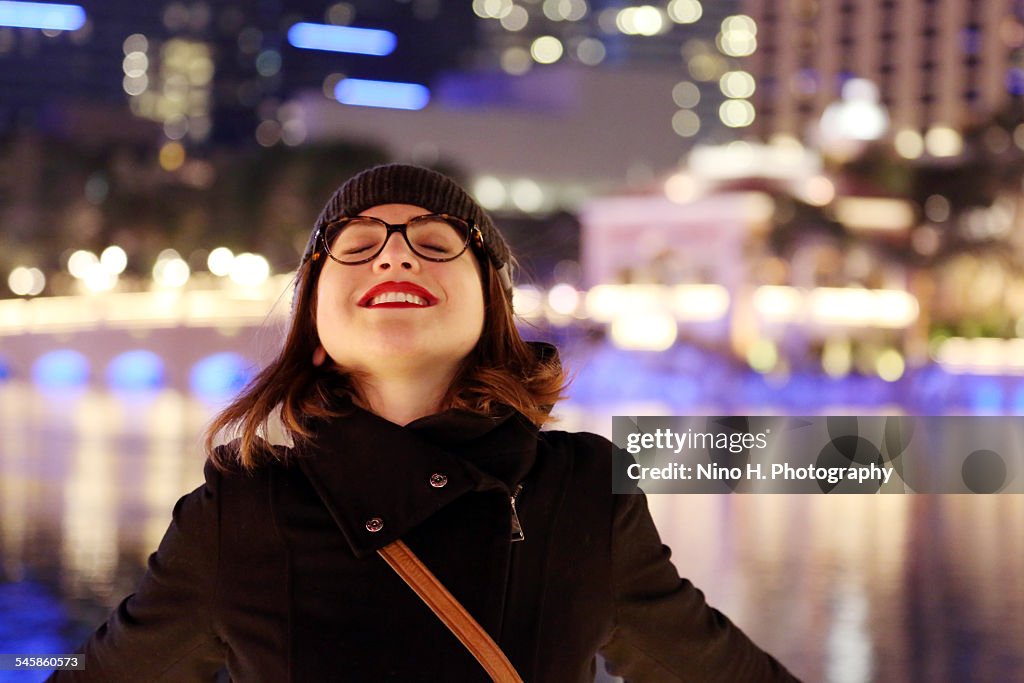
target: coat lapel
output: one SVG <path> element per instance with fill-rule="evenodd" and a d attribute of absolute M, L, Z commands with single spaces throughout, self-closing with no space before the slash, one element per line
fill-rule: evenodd
<path fill-rule="evenodd" d="M 297 461 L 357 557 L 364 557 L 398 538 L 459 497 L 473 490 L 509 490 L 505 478 L 523 477 L 534 462 L 536 445 L 536 429 L 527 428 L 518 412 L 497 419 L 452 411 L 423 419 L 403 427 L 355 407 L 348 415 L 312 423 L 313 439 Z M 487 472 L 495 470 L 497 465 L 498 477 Z"/>

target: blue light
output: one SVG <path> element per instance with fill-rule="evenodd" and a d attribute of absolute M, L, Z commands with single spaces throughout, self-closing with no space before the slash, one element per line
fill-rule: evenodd
<path fill-rule="evenodd" d="M 208 356 L 195 364 L 190 373 L 190 386 L 193 392 L 202 397 L 216 400 L 230 398 L 239 392 L 253 377 L 254 371 L 252 364 L 239 354 L 228 352 L 223 352 Z"/>
<path fill-rule="evenodd" d="M 143 350 L 130 350 L 122 353 L 115 357 L 107 367 L 106 375 L 108 384 L 115 389 L 130 391 L 141 391 L 159 389 L 165 384 L 165 366 L 161 357 L 151 351 Z"/>
<path fill-rule="evenodd" d="M 89 380 L 89 362 L 83 354 L 70 349 L 62 349 L 48 352 L 39 357 L 33 365 L 32 374 L 34 381 L 41 386 L 48 388 L 66 388 L 84 385 Z"/>
<path fill-rule="evenodd" d="M 85 23 L 86 15 L 84 9 L 77 5 L 6 1 L 0 1 L 0 26 L 56 30 L 77 30 Z"/>
<path fill-rule="evenodd" d="M 346 78 L 340 81 L 335 88 L 335 97 L 341 104 L 411 110 L 419 110 L 426 106 L 430 98 L 430 92 L 426 87 L 419 84 Z"/>
<path fill-rule="evenodd" d="M 1015 67 L 1008 70 L 1005 80 L 1007 90 L 1010 94 L 1018 96 L 1024 94 L 1024 69 Z"/>
<path fill-rule="evenodd" d="M 370 29 L 300 22 L 293 25 L 288 32 L 288 42 L 296 48 L 379 56 L 389 55 L 396 47 L 396 35 L 386 30 Z"/>

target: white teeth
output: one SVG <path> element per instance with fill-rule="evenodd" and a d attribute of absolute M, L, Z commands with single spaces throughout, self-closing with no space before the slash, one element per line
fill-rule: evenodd
<path fill-rule="evenodd" d="M 421 297 L 411 293 L 392 291 L 375 296 L 367 304 L 368 307 L 383 303 L 393 303 L 397 302 L 410 303 L 420 306 L 428 306 L 427 301 Z"/>

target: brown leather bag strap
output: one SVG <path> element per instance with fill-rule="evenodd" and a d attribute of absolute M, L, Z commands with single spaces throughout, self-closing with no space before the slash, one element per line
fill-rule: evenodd
<path fill-rule="evenodd" d="M 445 587 L 401 540 L 396 540 L 377 551 L 399 576 L 408 584 L 473 655 L 488 673 L 493 681 L 500 683 L 523 683 L 521 679 L 503 652 L 488 634 Z"/>

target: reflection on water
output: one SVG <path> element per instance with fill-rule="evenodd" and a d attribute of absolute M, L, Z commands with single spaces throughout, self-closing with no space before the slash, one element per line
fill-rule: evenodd
<path fill-rule="evenodd" d="M 1024 681 L 1024 496 L 680 496 L 651 496 L 651 508 L 679 569 L 705 591 L 710 600 L 807 681 L 858 683 L 870 681 Z M 128 395 L 86 390 L 51 395 L 17 383 L 0 384 L 0 633 L 0 652 L 56 652 L 69 650 L 97 626 L 114 604 L 132 589 L 167 526 L 175 499 L 201 482 L 202 450 L 198 439 L 212 408 L 174 390 Z M 569 409 L 563 426 L 608 430 L 605 416 Z M 33 674 L 0 672 L 0 680 L 37 681 Z"/>

